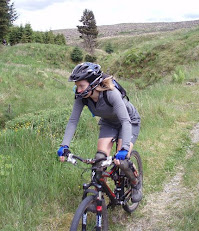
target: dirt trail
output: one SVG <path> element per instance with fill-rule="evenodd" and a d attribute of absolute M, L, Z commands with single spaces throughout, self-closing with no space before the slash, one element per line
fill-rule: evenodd
<path fill-rule="evenodd" d="M 142 210 L 143 217 L 139 219 L 134 220 L 133 223 L 128 225 L 126 230 L 129 231 L 147 231 L 145 230 L 152 231 L 171 231 L 173 230 L 170 226 L 175 219 L 176 215 L 180 210 L 183 206 L 182 201 L 188 201 L 195 196 L 192 191 L 184 187 L 182 181 L 184 173 L 184 169 L 182 166 L 178 166 L 178 170 L 175 176 L 171 180 L 170 182 L 165 184 L 163 191 L 151 194 L 146 196 L 146 205 Z M 192 144 L 199 142 L 199 123 L 192 129 L 191 133 L 191 138 Z M 192 155 L 191 146 L 186 155 L 186 159 L 189 159 Z"/>

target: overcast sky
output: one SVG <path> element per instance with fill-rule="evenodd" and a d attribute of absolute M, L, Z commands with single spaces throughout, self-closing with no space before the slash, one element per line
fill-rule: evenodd
<path fill-rule="evenodd" d="M 97 26 L 104 25 L 110 25 L 120 23 L 158 22 L 171 22 L 195 20 L 199 19 L 199 0 L 133 0 L 13 0 L 15 8 L 19 16 L 15 24 L 16 25 L 30 23 L 33 29 L 33 30 L 46 31 L 56 29 L 76 28 L 77 25 L 82 25 L 79 21 L 83 13 L 84 9 L 92 10 L 95 16 Z"/>

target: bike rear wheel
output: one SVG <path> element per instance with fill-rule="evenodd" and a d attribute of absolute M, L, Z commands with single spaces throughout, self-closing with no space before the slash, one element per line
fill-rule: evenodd
<path fill-rule="evenodd" d="M 96 229 L 96 221 L 98 217 L 97 218 L 96 206 L 96 202 L 97 200 L 95 195 L 91 195 L 91 196 L 86 197 L 81 203 L 76 211 L 72 222 L 71 225 L 70 231 L 90 231 L 99 230 L 101 229 Z M 105 202 L 103 199 L 102 204 L 102 226 L 101 231 L 108 231 L 108 217 L 107 208 L 105 204 Z M 82 226 L 82 223 L 84 223 L 84 226 Z M 92 209 L 93 207 L 94 209 L 94 210 Z"/>
<path fill-rule="evenodd" d="M 127 195 L 126 196 L 126 202 L 123 206 L 123 209 L 129 213 L 132 213 L 138 207 L 139 203 L 140 202 L 134 203 L 132 202 L 131 195 L 131 185 L 128 178 L 126 177 L 125 176 L 124 191 Z M 130 161 L 132 162 L 137 174 L 137 178 L 138 178 L 141 190 L 142 190 L 143 184 L 143 170 L 141 158 L 138 152 L 133 150 L 131 153 L 130 157 Z"/>

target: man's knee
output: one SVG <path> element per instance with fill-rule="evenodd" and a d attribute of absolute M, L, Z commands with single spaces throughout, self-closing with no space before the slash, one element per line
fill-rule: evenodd
<path fill-rule="evenodd" d="M 105 152 L 101 151 L 97 151 L 96 156 L 95 154 L 95 159 L 99 159 L 107 157 L 107 154 Z"/>
<path fill-rule="evenodd" d="M 101 151 L 97 151 L 96 156 L 95 154 L 95 159 L 99 160 L 98 159 L 106 158 L 107 157 L 106 153 Z M 96 167 L 100 167 L 101 165 L 101 160 L 99 163 L 98 161 L 95 165 Z"/>

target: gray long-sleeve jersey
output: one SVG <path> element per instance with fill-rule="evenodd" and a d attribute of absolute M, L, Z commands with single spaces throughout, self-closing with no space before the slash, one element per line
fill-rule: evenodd
<path fill-rule="evenodd" d="M 107 124 L 117 129 L 122 129 L 122 148 L 129 150 L 132 131 L 132 124 L 140 124 L 140 117 L 137 111 L 133 105 L 126 99 L 122 99 L 121 94 L 118 89 L 115 88 L 114 90 L 107 90 L 107 98 L 112 107 L 108 105 L 105 101 L 103 96 L 103 92 L 100 92 L 98 102 L 94 103 L 91 98 L 88 98 L 88 106 L 94 115 L 101 117 L 98 125 Z M 63 140 L 62 145 L 67 145 L 69 146 L 75 132 L 80 116 L 84 106 L 82 99 L 76 99 L 74 103 L 72 113 L 66 127 L 65 134 Z"/>

